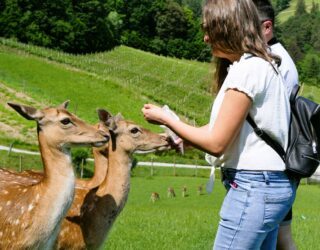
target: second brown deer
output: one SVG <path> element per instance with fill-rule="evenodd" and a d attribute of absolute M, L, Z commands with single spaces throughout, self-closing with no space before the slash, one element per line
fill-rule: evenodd
<path fill-rule="evenodd" d="M 156 150 L 164 150 L 169 149 L 168 140 L 165 136 L 151 132 L 136 124 L 123 119 L 121 115 L 111 116 L 106 110 L 99 110 L 99 118 L 104 122 L 100 124 L 100 129 L 109 130 L 111 137 L 108 147 L 105 151 L 102 150 L 94 156 L 96 168 L 107 167 L 107 172 L 104 180 L 98 187 L 90 189 L 76 188 L 75 198 L 71 208 L 63 222 L 57 243 L 57 249 L 98 249 L 104 242 L 113 224 L 125 205 L 128 197 L 130 186 L 130 174 L 132 162 L 132 154 L 137 151 L 148 152 Z M 107 166 L 97 166 L 96 164 L 102 163 L 107 159 Z M 104 160 L 97 160 L 101 158 Z"/>

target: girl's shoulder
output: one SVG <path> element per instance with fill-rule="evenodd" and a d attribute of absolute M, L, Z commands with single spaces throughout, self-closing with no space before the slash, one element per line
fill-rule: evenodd
<path fill-rule="evenodd" d="M 261 73 L 270 70 L 271 65 L 269 62 L 262 58 L 248 53 L 244 53 L 241 57 L 239 61 L 237 61 L 232 64 L 231 63 L 230 70 L 233 71 L 239 71 L 243 73 L 241 74 L 248 73 Z"/>
<path fill-rule="evenodd" d="M 240 61 L 243 65 L 258 66 L 268 65 L 269 63 L 269 62 L 262 58 L 248 53 L 244 53 L 240 60 Z"/>

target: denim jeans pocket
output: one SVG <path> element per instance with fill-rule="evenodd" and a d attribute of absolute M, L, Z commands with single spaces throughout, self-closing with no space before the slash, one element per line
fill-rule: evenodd
<path fill-rule="evenodd" d="M 230 186 L 231 187 L 228 192 L 225 198 L 220 211 L 220 216 L 222 220 L 222 221 L 230 223 L 234 226 L 240 224 L 242 215 L 245 209 L 248 196 L 248 191 L 233 183 L 231 183 Z"/>
<path fill-rule="evenodd" d="M 270 195 L 270 194 L 265 195 L 265 199 L 264 197 L 265 202 L 264 221 L 264 225 L 271 228 L 280 223 L 290 208 L 292 204 L 293 199 L 292 198 L 293 194 L 290 190 L 289 192 L 280 194 L 274 194 Z"/>

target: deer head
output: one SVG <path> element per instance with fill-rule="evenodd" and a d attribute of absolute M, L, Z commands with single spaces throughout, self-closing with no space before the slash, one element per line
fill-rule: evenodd
<path fill-rule="evenodd" d="M 33 107 L 12 103 L 8 103 L 8 105 L 17 111 L 22 116 L 29 120 L 33 120 L 37 122 L 38 133 L 45 137 L 47 142 L 51 144 L 47 146 L 53 146 L 53 145 L 61 150 L 68 150 L 72 147 L 77 146 L 83 146 L 85 145 L 98 147 L 104 145 L 109 139 L 109 135 L 103 132 L 93 128 L 93 126 L 87 124 L 74 115 L 67 111 L 66 109 L 68 105 L 69 101 L 66 101 L 56 108 L 47 108 L 40 110 Z"/>
<path fill-rule="evenodd" d="M 132 122 L 125 120 L 120 113 L 113 117 L 109 112 L 103 109 L 99 109 L 98 111 L 101 127 L 109 131 L 111 136 L 113 147 L 115 149 L 118 145 L 127 152 L 131 154 L 136 152 L 143 153 L 149 153 L 149 152 L 166 150 L 170 148 L 168 137 L 165 135 L 160 135 L 152 132 Z"/>

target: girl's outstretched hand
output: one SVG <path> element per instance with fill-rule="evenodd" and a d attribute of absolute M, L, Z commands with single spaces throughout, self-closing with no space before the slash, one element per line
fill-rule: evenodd
<path fill-rule="evenodd" d="M 168 117 L 168 116 L 163 110 L 163 109 L 155 105 L 151 104 L 145 104 L 142 110 L 144 117 L 149 123 L 160 125 L 166 125 Z"/>

